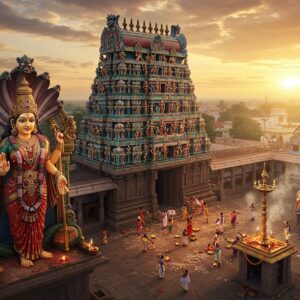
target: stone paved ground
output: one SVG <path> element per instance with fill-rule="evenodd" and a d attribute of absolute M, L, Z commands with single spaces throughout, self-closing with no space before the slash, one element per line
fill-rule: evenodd
<path fill-rule="evenodd" d="M 129 229 L 125 232 L 112 234 L 109 238 L 109 244 L 100 246 L 104 255 L 110 259 L 109 263 L 96 269 L 91 276 L 90 289 L 95 292 L 100 290 L 110 295 L 110 299 L 127 300 L 141 299 L 146 300 L 155 299 L 159 300 L 172 299 L 240 299 L 238 295 L 243 289 L 241 285 L 234 280 L 238 269 L 238 259 L 232 257 L 232 250 L 225 248 L 227 238 L 236 236 L 238 232 L 254 233 L 259 225 L 259 213 L 257 219 L 254 223 L 249 220 L 249 212 L 243 195 L 236 195 L 221 202 L 216 202 L 209 205 L 209 224 L 203 224 L 203 216 L 193 215 L 193 227 L 200 227 L 200 231 L 196 233 L 198 241 L 190 242 L 189 247 L 175 246 L 175 234 L 181 235 L 184 224 L 182 220 L 176 220 L 174 224 L 173 233 L 169 234 L 161 229 L 161 224 L 153 224 L 149 226 L 149 233 L 156 234 L 155 244 L 156 250 L 149 250 L 146 254 L 142 253 L 142 239 L 136 236 L 134 228 Z M 221 238 L 222 256 L 222 268 L 212 268 L 213 257 L 203 253 L 199 253 L 207 244 L 212 242 L 215 229 L 214 222 L 222 210 L 225 215 L 226 221 L 225 232 Z M 294 202 L 293 196 L 289 196 L 287 201 L 286 209 L 283 214 L 281 209 L 280 218 L 271 225 L 276 237 L 283 239 L 283 219 L 290 220 L 292 231 L 291 243 L 299 250 L 300 246 L 299 236 L 300 228 L 296 226 L 292 209 Z M 296 253 L 292 259 L 292 269 L 295 288 L 282 295 L 278 295 L 281 300 L 300 299 L 300 254 Z M 189 269 L 191 280 L 190 289 L 187 294 L 182 294 L 179 282 L 182 267 Z M 166 263 L 166 278 L 162 280 L 158 279 L 158 257 L 160 253 L 171 256 L 171 261 Z M 237 224 L 235 228 L 230 227 L 230 213 L 233 209 L 237 211 Z M 100 233 L 92 237 L 100 244 Z M 254 299 L 247 295 L 247 299 Z M 262 296 L 255 299 L 264 299 Z M 257 208 L 259 208 L 258 199 Z"/>

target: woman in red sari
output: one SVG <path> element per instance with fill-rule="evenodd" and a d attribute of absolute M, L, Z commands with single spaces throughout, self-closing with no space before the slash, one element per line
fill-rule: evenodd
<path fill-rule="evenodd" d="M 56 163 L 61 153 L 60 145 L 63 141 L 63 136 L 60 132 L 56 135 L 57 147 L 50 155 L 49 146 L 49 142 L 43 135 L 38 133 L 37 128 L 37 119 L 38 115 L 37 106 L 32 95 L 32 91 L 24 77 L 17 90 L 17 95 L 12 113 L 11 124 L 11 135 L 3 139 L 0 144 L 0 176 L 6 176 L 3 185 L 3 199 L 6 206 L 8 216 L 11 235 L 14 243 L 14 247 L 20 258 L 20 262 L 23 267 L 29 267 L 33 265 L 33 260 L 40 258 L 52 258 L 52 253 L 43 250 L 42 245 L 46 210 L 47 206 L 47 188 L 45 172 L 55 176 L 57 187 L 60 194 L 64 194 L 66 190 L 67 179 L 57 169 L 54 164 Z"/>

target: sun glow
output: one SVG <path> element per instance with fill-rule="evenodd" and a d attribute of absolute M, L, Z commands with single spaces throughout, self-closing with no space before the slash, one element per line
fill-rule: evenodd
<path fill-rule="evenodd" d="M 300 79 L 298 78 L 286 78 L 281 81 L 281 83 L 282 87 L 288 89 L 290 89 L 300 86 Z"/>

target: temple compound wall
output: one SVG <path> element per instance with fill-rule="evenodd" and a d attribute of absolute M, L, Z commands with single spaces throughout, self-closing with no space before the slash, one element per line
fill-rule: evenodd
<path fill-rule="evenodd" d="M 92 91 L 87 106 L 87 113 L 83 118 L 81 125 L 81 133 L 77 140 L 73 159 L 83 168 L 93 170 L 101 176 L 110 178 L 116 187 L 103 194 L 103 203 L 105 223 L 115 229 L 124 227 L 136 221 L 137 211 L 141 206 L 153 216 L 159 208 L 181 207 L 187 197 L 196 196 L 208 201 L 215 200 L 211 187 L 209 163 L 211 158 L 209 152 L 210 143 L 205 130 L 205 123 L 199 111 L 199 104 L 196 99 L 187 59 L 186 39 L 179 26 L 163 27 L 143 25 L 123 22 L 121 30 L 119 23 L 119 16 L 109 15 L 107 19 L 107 26 L 103 31 L 101 37 L 100 56 L 95 78 L 91 87 Z M 73 201 L 84 204 L 84 199 L 77 200 L 75 195 Z"/>

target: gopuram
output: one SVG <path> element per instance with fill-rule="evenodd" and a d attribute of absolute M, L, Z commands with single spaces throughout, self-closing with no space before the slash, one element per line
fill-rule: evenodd
<path fill-rule="evenodd" d="M 151 213 L 155 213 L 159 208 L 179 207 L 183 205 L 184 201 L 194 196 L 200 197 L 207 202 L 215 199 L 211 188 L 209 164 L 210 160 L 209 149 L 210 143 L 205 130 L 205 123 L 199 111 L 199 104 L 196 100 L 187 59 L 187 43 L 184 34 L 180 33 L 180 27 L 172 25 L 170 31 L 168 26 L 147 25 L 137 22 L 135 26 L 131 20 L 129 24 L 124 20 L 121 28 L 118 22 L 120 16 L 110 15 L 107 18 L 107 26 L 103 31 L 101 36 L 100 57 L 94 81 L 91 87 L 92 91 L 87 106 L 87 113 L 83 118 L 73 158 L 80 165 L 95 170 L 103 176 L 110 176 L 117 186 L 106 198 L 104 205 L 106 222 L 111 227 L 117 229 L 131 223 L 136 219 L 136 212 L 140 206 Z"/>

